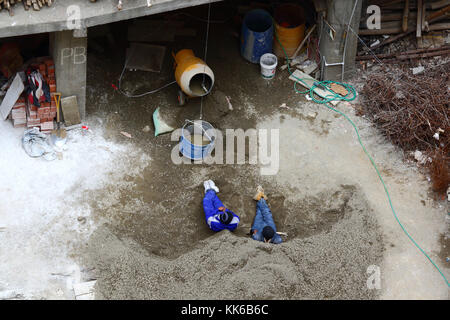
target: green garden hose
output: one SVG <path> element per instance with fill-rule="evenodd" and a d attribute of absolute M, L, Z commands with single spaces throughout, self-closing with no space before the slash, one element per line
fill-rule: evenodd
<path fill-rule="evenodd" d="M 407 236 L 437 270 L 443 278 L 449 288 L 450 286 L 449 282 L 443 273 L 436 264 L 429 256 L 419 245 L 407 231 L 400 221 L 394 208 L 388 189 L 374 161 L 366 149 L 361 139 L 358 129 L 352 120 L 344 113 L 332 107 L 329 103 L 333 101 L 353 101 L 357 96 L 355 88 L 349 84 L 333 81 L 316 81 L 311 88 L 304 91 L 297 90 L 297 83 L 302 82 L 307 89 L 308 86 L 304 80 L 297 77 L 291 72 L 290 64 L 290 60 L 275 30 L 275 36 L 279 44 L 283 51 L 286 58 L 288 70 L 290 75 L 297 80 L 294 84 L 294 88 L 295 92 L 303 94 L 309 94 L 313 101 L 320 104 L 324 104 L 329 109 L 343 116 L 351 124 L 355 131 L 359 142 L 365 154 L 366 154 L 375 170 L 384 188 L 390 207 L 395 218 L 403 231 Z M 341 96 L 330 89 L 330 84 L 337 84 L 344 87 L 347 91 L 347 95 Z M 316 99 L 314 91 L 317 88 L 325 89 L 329 93 L 322 99 Z"/>

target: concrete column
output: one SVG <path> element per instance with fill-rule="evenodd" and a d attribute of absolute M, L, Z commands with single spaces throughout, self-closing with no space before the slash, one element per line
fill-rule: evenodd
<path fill-rule="evenodd" d="M 334 40 L 329 36 L 330 30 L 324 20 L 321 30 L 320 50 L 322 57 L 322 76 L 323 80 L 334 80 L 341 81 L 342 70 L 342 66 L 335 66 L 325 67 L 323 62 L 332 63 L 342 63 L 345 59 L 344 79 L 348 78 L 355 70 L 355 58 L 357 51 L 357 46 L 358 40 L 356 34 L 359 29 L 359 23 L 361 16 L 362 0 L 327 0 L 327 10 L 325 20 L 336 30 Z M 354 32 L 350 30 L 347 34 L 347 26 L 349 23 Z M 355 1 L 357 1 L 356 7 L 354 11 L 352 20 L 350 21 L 355 4 Z M 347 46 L 344 45 L 347 37 Z"/>
<path fill-rule="evenodd" d="M 50 34 L 50 51 L 55 63 L 55 67 L 57 90 L 62 93 L 62 98 L 69 96 L 76 95 L 81 119 L 84 119 L 86 115 L 86 81 L 87 59 L 87 33 L 85 28 L 83 32 L 70 30 L 66 31 L 54 32 Z"/>

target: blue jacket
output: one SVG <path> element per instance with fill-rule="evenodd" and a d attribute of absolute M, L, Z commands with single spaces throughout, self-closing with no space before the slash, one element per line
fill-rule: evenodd
<path fill-rule="evenodd" d="M 204 209 L 206 222 L 211 229 L 216 232 L 226 229 L 231 231 L 235 230 L 238 225 L 240 221 L 240 218 L 230 210 L 226 208 L 226 212 L 227 212 L 233 215 L 232 221 L 227 225 L 220 222 L 219 217 L 222 212 L 218 209 L 221 207 L 225 207 L 217 196 L 214 190 L 210 189 L 206 192 L 203 202 L 203 207 Z"/>
<path fill-rule="evenodd" d="M 256 214 L 251 230 L 251 235 L 252 239 L 259 241 L 263 241 L 264 243 L 264 238 L 262 234 L 262 231 L 265 226 L 270 226 L 274 229 L 275 234 L 270 243 L 278 244 L 282 242 L 281 236 L 276 233 L 277 231 L 271 212 L 264 198 L 260 198 L 262 199 L 257 202 Z M 253 234 L 253 230 L 257 230 L 256 234 Z"/>

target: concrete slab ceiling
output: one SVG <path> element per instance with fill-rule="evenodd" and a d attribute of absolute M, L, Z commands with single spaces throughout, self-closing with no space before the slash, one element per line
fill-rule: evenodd
<path fill-rule="evenodd" d="M 0 38 L 57 31 L 70 30 L 75 28 L 86 28 L 94 26 L 156 14 L 199 5 L 222 1 L 220 0 L 151 0 L 151 7 L 148 6 L 148 0 L 141 0 L 123 1 L 123 10 L 117 10 L 117 0 L 100 0 L 94 3 L 84 0 L 57 1 L 50 7 L 44 7 L 39 11 L 25 11 L 18 3 L 12 17 L 4 12 L 0 12 Z M 73 20 L 79 16 L 80 20 Z"/>

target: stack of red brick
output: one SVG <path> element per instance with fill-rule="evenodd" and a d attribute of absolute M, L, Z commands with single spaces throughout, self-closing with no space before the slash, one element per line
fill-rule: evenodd
<path fill-rule="evenodd" d="M 56 104 L 54 101 L 41 103 L 39 108 L 33 104 L 32 105 L 28 100 L 26 105 L 27 117 L 27 127 L 29 128 L 34 127 L 38 127 L 42 132 L 47 133 L 53 130 L 53 120 L 56 116 Z M 52 100 L 54 95 L 52 92 L 51 94 Z"/>
<path fill-rule="evenodd" d="M 51 132 L 54 128 L 53 120 L 56 116 L 56 103 L 54 97 L 54 93 L 56 92 L 55 69 L 53 61 L 51 58 L 43 58 L 39 59 L 37 64 L 33 64 L 31 67 L 38 68 L 40 73 L 43 77 L 49 86 L 51 98 L 51 102 L 46 102 L 40 103 L 40 108 L 31 103 L 27 100 L 26 104 L 27 122 L 27 128 L 38 127 L 41 132 L 47 133 Z"/>

